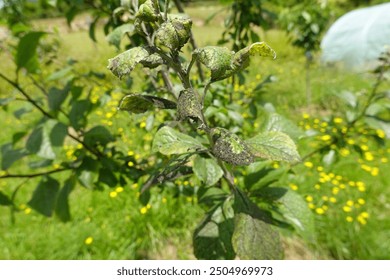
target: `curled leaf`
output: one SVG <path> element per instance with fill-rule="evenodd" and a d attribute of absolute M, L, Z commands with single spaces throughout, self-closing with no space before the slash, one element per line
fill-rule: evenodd
<path fill-rule="evenodd" d="M 136 47 L 124 52 L 113 58 L 109 60 L 108 68 L 112 73 L 120 78 L 125 75 L 130 74 L 137 64 L 141 63 L 144 66 L 150 68 L 154 68 L 162 64 L 163 64 L 163 60 L 158 54 L 154 53 L 151 48 L 147 47 Z"/>
<path fill-rule="evenodd" d="M 213 154 L 218 158 L 231 164 L 236 165 L 248 165 L 254 162 L 254 157 L 246 143 L 236 135 L 223 128 L 214 128 L 210 131 L 215 142 L 213 148 Z"/>
<path fill-rule="evenodd" d="M 230 69 L 232 59 L 234 53 L 229 50 L 229 49 L 225 47 L 209 46 L 204 47 L 196 49 L 193 54 L 198 60 L 200 62 L 206 66 L 211 72 L 211 80 L 214 81 L 219 80 L 224 77 L 225 77 L 227 73 Z"/>
<path fill-rule="evenodd" d="M 156 33 L 156 38 L 161 45 L 166 47 L 172 50 L 178 50 L 182 48 L 186 44 L 190 37 L 191 31 L 192 23 L 191 19 L 185 18 L 174 18 L 164 23 L 163 23 Z"/>
<path fill-rule="evenodd" d="M 202 120 L 201 114 L 201 104 L 199 100 L 198 95 L 193 89 L 186 89 L 182 91 L 181 91 L 178 99 L 177 110 L 178 116 L 178 120 L 184 120 L 188 118 L 195 120 L 193 121 Z"/>
<path fill-rule="evenodd" d="M 276 53 L 269 45 L 264 42 L 256 42 L 258 43 L 254 43 L 248 47 L 242 49 L 235 54 L 232 63 L 232 69 L 235 71 L 239 71 L 248 67 L 250 62 L 250 57 L 255 56 L 272 57 L 274 60 L 276 57 Z"/>
<path fill-rule="evenodd" d="M 120 110 L 128 111 L 134 113 L 138 114 L 139 113 L 143 113 L 147 111 L 155 108 L 168 109 L 176 109 L 176 103 L 166 99 L 158 97 L 148 95 L 134 94 L 130 94 L 123 97 L 118 108 Z"/>
<path fill-rule="evenodd" d="M 147 0 L 142 4 L 141 4 L 137 13 L 136 14 L 136 18 L 146 22 L 153 22 L 157 21 L 160 15 L 158 5 L 156 1 L 148 0 Z"/>
<path fill-rule="evenodd" d="M 249 66 L 250 61 L 250 57 L 258 55 L 260 56 L 276 58 L 276 54 L 274 50 L 268 46 L 265 42 L 257 42 L 241 50 L 236 53 L 230 51 L 224 47 L 216 47 L 210 46 L 202 48 L 196 49 L 193 53 L 193 59 L 196 59 L 210 69 L 211 73 L 211 82 L 213 82 L 225 79 L 242 70 Z"/>

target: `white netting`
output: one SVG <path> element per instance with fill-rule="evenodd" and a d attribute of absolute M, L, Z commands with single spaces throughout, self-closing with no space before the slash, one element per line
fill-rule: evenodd
<path fill-rule="evenodd" d="M 341 17 L 333 24 L 324 37 L 321 44 L 322 54 L 322 60 L 325 62 L 343 62 L 348 68 L 357 68 L 366 66 L 375 61 L 384 50 L 385 48 L 390 46 L 390 3 L 386 3 L 380 5 L 356 10 L 348 13 Z"/>

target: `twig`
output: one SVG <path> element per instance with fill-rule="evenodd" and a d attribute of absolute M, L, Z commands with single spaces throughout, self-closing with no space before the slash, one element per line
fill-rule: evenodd
<path fill-rule="evenodd" d="M 1 176 L 0 175 L 0 179 L 15 178 L 32 178 L 47 175 L 60 172 L 72 170 L 72 168 L 64 168 L 62 169 L 57 169 L 44 172 L 35 173 L 27 174 L 8 174 Z"/>

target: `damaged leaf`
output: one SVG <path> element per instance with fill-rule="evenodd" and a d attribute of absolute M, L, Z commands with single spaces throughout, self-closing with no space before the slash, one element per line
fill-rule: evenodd
<path fill-rule="evenodd" d="M 184 120 L 188 118 L 189 118 L 195 121 L 200 120 L 202 120 L 201 104 L 197 93 L 192 89 L 186 89 L 182 91 L 181 91 L 178 99 L 177 110 L 178 116 L 178 120 Z"/>
<path fill-rule="evenodd" d="M 251 152 L 257 157 L 273 160 L 280 161 L 286 161 L 291 163 L 300 161 L 300 157 L 298 153 L 297 148 L 295 144 L 291 138 L 286 134 L 282 132 L 276 131 L 266 131 L 268 132 L 263 132 L 250 139 L 246 140 L 246 144 L 250 147 Z"/>
<path fill-rule="evenodd" d="M 206 66 L 211 72 L 211 80 L 216 81 L 226 76 L 228 71 L 231 70 L 231 63 L 234 53 L 225 47 L 208 46 L 206 47 L 197 49 L 193 52 L 193 56 L 200 62 Z"/>
<path fill-rule="evenodd" d="M 143 113 L 147 111 L 152 110 L 155 108 L 166 109 L 176 109 L 176 103 L 172 101 L 162 98 L 148 95 L 134 94 L 130 94 L 123 97 L 118 108 L 120 110 L 128 111 L 132 113 L 137 113 L 135 114 Z"/>
<path fill-rule="evenodd" d="M 191 31 L 192 23 L 191 19 L 181 18 L 173 18 L 167 22 L 163 23 L 156 33 L 156 38 L 161 45 L 166 47 L 172 50 L 178 50 L 182 48 L 186 44 L 190 37 Z"/>
<path fill-rule="evenodd" d="M 213 154 L 218 158 L 231 164 L 236 165 L 248 165 L 254 162 L 254 157 L 246 143 L 236 135 L 223 128 L 213 128 L 211 131 L 213 139 L 215 142 L 213 148 Z"/>
<path fill-rule="evenodd" d="M 109 63 L 107 68 L 115 75 L 120 78 L 125 75 L 130 74 L 137 64 L 141 64 L 146 67 L 150 68 L 154 68 L 164 63 L 162 58 L 158 54 L 154 53 L 151 48 L 147 47 L 135 47 L 127 51 L 126 51 L 111 59 L 109 59 Z"/>
<path fill-rule="evenodd" d="M 147 0 L 142 4 L 141 4 L 137 13 L 136 14 L 136 18 L 146 22 L 153 22 L 157 21 L 160 16 L 158 5 L 157 1 Z"/>

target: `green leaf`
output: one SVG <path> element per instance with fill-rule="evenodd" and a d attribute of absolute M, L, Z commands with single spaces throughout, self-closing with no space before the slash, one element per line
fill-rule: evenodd
<path fill-rule="evenodd" d="M 36 52 L 39 42 L 42 36 L 46 34 L 46 32 L 29 32 L 21 38 L 18 44 L 16 51 L 16 55 L 15 60 L 18 71 L 23 68 L 27 70 L 27 71 L 31 73 L 35 73 L 39 68 L 39 64 Z"/>
<path fill-rule="evenodd" d="M 152 148 L 154 152 L 159 152 L 165 155 L 178 154 L 193 152 L 199 150 L 203 150 L 205 149 L 199 141 L 192 137 L 182 133 L 175 131 L 172 127 L 164 126 L 156 133 L 154 138 Z"/>
<path fill-rule="evenodd" d="M 264 116 L 262 116 L 263 121 L 260 125 L 259 129 L 264 132 L 269 131 L 276 131 L 283 132 L 290 136 L 292 139 L 296 140 L 298 139 L 304 134 L 302 130 L 291 121 L 280 115 L 276 113 L 268 112 L 264 112 Z"/>
<path fill-rule="evenodd" d="M 60 185 L 58 181 L 50 177 L 44 177 L 40 182 L 35 190 L 31 199 L 28 203 L 30 207 L 43 215 L 48 216 L 46 217 L 51 217 L 54 209 L 56 200 Z"/>
<path fill-rule="evenodd" d="M 74 188 L 76 183 L 76 179 L 74 175 L 65 181 L 63 186 L 59 192 L 55 209 L 55 213 L 59 219 L 63 222 L 67 222 L 71 220 L 71 217 L 69 203 L 69 196 L 71 192 L 72 192 Z"/>
<path fill-rule="evenodd" d="M 68 83 L 63 89 L 59 89 L 55 87 L 50 88 L 48 94 L 47 99 L 48 97 L 48 104 L 51 111 L 57 112 L 60 108 L 63 102 L 64 102 L 70 91 L 70 86 Z"/>
<path fill-rule="evenodd" d="M 263 132 L 250 139 L 246 140 L 247 145 L 249 146 L 253 154 L 257 157 L 273 160 L 279 161 L 296 162 L 300 161 L 300 157 L 297 151 L 296 145 L 288 135 L 278 131 L 270 131 L 268 132 Z"/>
<path fill-rule="evenodd" d="M 159 44 L 168 48 L 175 51 L 179 50 L 186 44 L 190 37 L 191 33 L 192 21 L 188 18 L 173 18 L 167 22 L 163 23 L 160 27 L 156 32 L 156 38 Z"/>
<path fill-rule="evenodd" d="M 85 157 L 82 163 L 77 170 L 77 178 L 81 184 L 83 186 L 89 189 L 93 189 L 98 178 L 98 174 L 99 162 L 94 159 L 90 157 Z"/>
<path fill-rule="evenodd" d="M 241 139 L 236 135 L 223 128 L 214 128 L 210 131 L 215 142 L 213 148 L 213 153 L 217 158 L 227 162 L 234 165 L 248 165 L 254 162 L 254 157 L 251 152 L 247 144 Z"/>
<path fill-rule="evenodd" d="M 277 211 L 283 216 L 285 220 L 289 222 L 301 235 L 309 239 L 313 238 L 315 234 L 315 227 L 313 215 L 307 205 L 306 201 L 297 193 L 287 188 L 275 187 L 266 187 L 261 190 L 261 196 L 267 199 L 271 199 L 275 203 Z"/>
<path fill-rule="evenodd" d="M 172 101 L 162 98 L 149 95 L 134 94 L 130 94 L 123 97 L 118 108 L 120 110 L 131 112 L 137 114 L 146 112 L 155 108 L 166 109 L 176 109 L 176 103 Z"/>
<path fill-rule="evenodd" d="M 211 80 L 216 81 L 222 79 L 226 76 L 226 72 L 230 70 L 231 62 L 233 58 L 233 52 L 229 50 L 229 49 L 225 47 L 211 46 L 205 46 L 207 47 L 196 49 L 193 53 L 193 57 L 203 64 L 209 69 L 211 70 Z"/>
<path fill-rule="evenodd" d="M 257 217 L 244 213 L 235 214 L 234 231 L 232 238 L 232 244 L 235 252 L 240 259 L 253 260 L 263 260 L 282 259 L 282 250 L 278 233 L 267 223 Z"/>
<path fill-rule="evenodd" d="M 94 127 L 87 131 L 84 135 L 84 142 L 89 146 L 94 146 L 99 144 L 103 146 L 105 146 L 110 142 L 114 141 L 115 139 L 111 134 L 109 130 L 103 126 L 99 125 Z"/>
<path fill-rule="evenodd" d="M 197 192 L 199 205 L 200 204 L 204 204 L 208 205 L 213 206 L 217 203 L 221 203 L 225 200 L 226 200 L 229 194 L 220 188 L 218 187 L 201 187 Z"/>
<path fill-rule="evenodd" d="M 96 37 L 96 31 L 95 33 L 96 26 L 100 18 L 99 14 L 98 17 L 97 15 L 91 23 L 90 22 L 89 29 L 89 37 L 92 41 L 97 42 Z"/>
<path fill-rule="evenodd" d="M 219 180 L 223 175 L 223 170 L 213 158 L 204 158 L 198 155 L 195 159 L 193 163 L 193 170 L 195 174 L 199 179 L 201 181 L 206 185 L 204 186 L 212 186 L 218 182 Z"/>
<path fill-rule="evenodd" d="M 194 253 L 197 259 L 206 259 L 210 260 L 223 259 L 234 259 L 235 255 L 231 242 L 232 235 L 234 227 L 234 212 L 232 208 L 232 200 L 226 200 L 226 201 L 216 206 L 208 213 L 206 215 L 204 219 L 197 227 L 194 232 L 193 241 Z"/>
<path fill-rule="evenodd" d="M 0 167 L 4 170 L 8 169 L 12 164 L 22 158 L 28 154 L 25 150 L 21 149 L 13 149 L 11 142 L 6 144 L 4 144 L 1 148 L 2 157 L 1 162 L 2 167 Z"/>
<path fill-rule="evenodd" d="M 55 72 L 54 72 L 48 76 L 47 76 L 46 80 L 49 81 L 53 81 L 61 79 L 72 73 L 73 68 L 72 66 L 68 66 L 64 68 Z"/>
<path fill-rule="evenodd" d="M 119 51 L 120 47 L 121 41 L 124 35 L 128 33 L 130 33 L 130 34 L 134 32 L 134 25 L 132 24 L 124 24 L 116 28 L 109 34 L 108 34 L 106 38 L 109 44 L 114 45 Z"/>
<path fill-rule="evenodd" d="M 53 149 L 53 145 L 58 146 L 62 146 L 64 139 L 67 134 L 67 130 L 66 126 L 54 120 L 49 120 L 42 125 L 33 130 L 26 142 L 26 149 L 30 152 L 39 156 L 46 159 L 55 159 L 56 155 Z"/>
<path fill-rule="evenodd" d="M 199 98 L 198 93 L 191 89 L 186 89 L 182 91 L 181 91 L 178 99 L 177 108 L 178 120 L 184 120 L 188 118 L 189 118 L 195 121 L 200 120 L 201 122 L 202 118 L 202 111 L 201 104 Z"/>
<path fill-rule="evenodd" d="M 390 124 L 388 121 L 384 121 L 379 118 L 365 116 L 364 120 L 367 124 L 370 127 L 377 130 L 378 129 L 383 130 L 385 134 L 387 139 L 390 139 Z"/>
<path fill-rule="evenodd" d="M 9 199 L 7 195 L 5 195 L 1 190 L 0 193 L 0 205 L 5 206 L 9 206 L 13 205 L 13 203 L 11 199 Z"/>
<path fill-rule="evenodd" d="M 257 162 L 253 164 L 248 168 L 248 175 L 244 179 L 246 189 L 251 191 L 251 194 L 256 195 L 258 194 L 254 191 L 260 189 L 280 180 L 283 175 L 287 172 L 287 168 L 280 168 L 274 169 L 276 168 L 270 167 L 270 162 Z"/>
<path fill-rule="evenodd" d="M 126 75 L 130 74 L 137 64 L 141 64 L 146 67 L 150 68 L 154 68 L 164 63 L 161 57 L 157 54 L 153 53 L 152 49 L 148 47 L 135 47 L 131 49 L 120 54 L 113 58 L 108 60 L 108 64 L 107 68 L 115 75 L 120 78 Z"/>
<path fill-rule="evenodd" d="M 92 107 L 91 103 L 87 100 L 78 100 L 74 102 L 72 102 L 72 107 L 69 113 L 69 119 L 71 126 L 77 130 L 78 130 L 86 126 L 87 122 L 87 116 Z"/>

